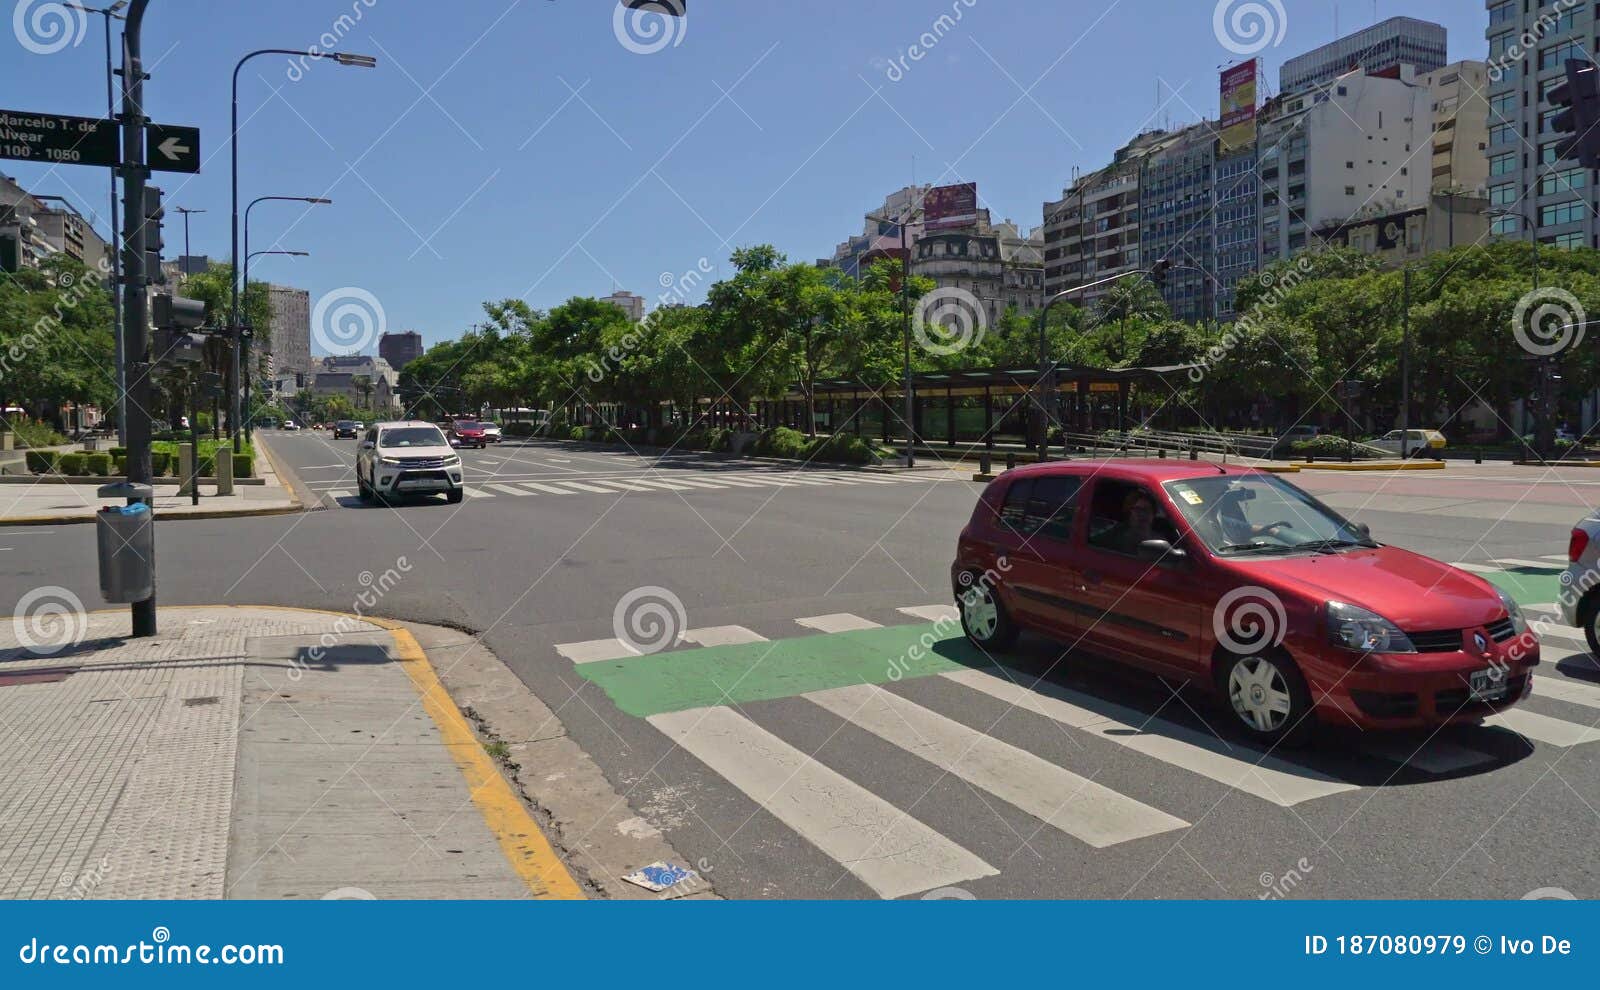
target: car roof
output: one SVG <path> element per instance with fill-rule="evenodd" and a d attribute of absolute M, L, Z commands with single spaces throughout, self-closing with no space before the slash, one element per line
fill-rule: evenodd
<path fill-rule="evenodd" d="M 375 424 L 375 428 L 380 429 L 405 428 L 415 428 L 420 427 L 437 428 L 436 424 L 430 422 L 420 421 L 390 421 Z"/>
<path fill-rule="evenodd" d="M 1089 475 L 1124 480 L 1139 480 L 1154 484 L 1200 477 L 1221 475 L 1238 476 L 1259 475 L 1265 472 L 1253 467 L 1189 461 L 1137 459 L 1108 459 L 1096 460 L 1055 461 L 1023 466 L 1004 472 L 998 480 L 1016 480 L 1032 477 L 1073 476 Z"/>

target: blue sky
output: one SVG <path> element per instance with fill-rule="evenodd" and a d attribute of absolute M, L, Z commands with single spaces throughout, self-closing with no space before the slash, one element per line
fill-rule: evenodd
<path fill-rule="evenodd" d="M 1074 168 L 1096 168 L 1142 127 L 1216 115 L 1218 69 L 1235 57 L 1215 36 L 1213 0 L 821 0 L 693 0 L 675 43 L 650 54 L 631 50 L 615 32 L 612 0 L 275 0 L 269 3 L 153 0 L 146 26 L 149 112 L 157 121 L 200 126 L 206 162 L 200 177 L 162 176 L 170 204 L 210 211 L 191 220 L 195 253 L 228 255 L 228 78 L 237 57 L 256 47 L 312 47 L 349 14 L 341 48 L 379 57 L 375 71 L 314 62 L 303 73 L 278 56 L 255 59 L 241 75 L 242 195 L 327 196 L 333 207 L 263 204 L 254 214 L 252 246 L 311 251 L 311 259 L 258 258 L 252 275 L 307 288 L 314 299 L 350 286 L 380 302 L 388 330 L 420 329 L 430 343 L 455 336 L 481 317 L 481 301 L 520 295 L 539 308 L 621 287 L 655 300 L 667 281 L 706 260 L 723 268 L 732 247 L 770 241 L 797 261 L 826 256 L 887 193 L 912 181 L 975 181 L 993 217 L 1037 225 L 1043 200 L 1058 197 Z M 1447 25 L 1452 59 L 1484 56 L 1486 13 L 1480 0 L 1283 0 L 1283 40 L 1261 51 L 1272 83 L 1281 60 L 1336 37 L 1380 18 L 1402 13 Z M 4 108 L 95 115 L 104 109 L 103 48 L 96 17 L 78 44 L 44 55 L 0 35 L 0 89 Z M 105 212 L 105 175 L 100 170 L 3 162 L 0 167 L 34 192 L 69 196 L 84 211 Z M 905 56 L 941 14 L 961 18 L 919 62 Z M 181 245 L 181 223 L 168 223 L 168 245 Z M 9 0 L 36 15 L 47 0 Z M 634 49 L 650 44 L 623 31 Z"/>

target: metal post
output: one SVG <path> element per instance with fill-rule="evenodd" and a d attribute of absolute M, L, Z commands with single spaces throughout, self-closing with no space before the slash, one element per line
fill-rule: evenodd
<path fill-rule="evenodd" d="M 1400 418 L 1401 440 L 1401 460 L 1406 460 L 1409 455 L 1410 362 L 1411 338 L 1410 306 L 1411 278 L 1411 269 L 1408 265 L 1403 272 L 1403 288 L 1402 307 L 1403 311 L 1401 359 L 1400 363 L 1401 381 L 1401 400 Z"/>
<path fill-rule="evenodd" d="M 126 393 L 127 383 L 125 365 L 121 291 L 122 269 L 117 233 L 117 170 L 113 168 L 110 172 L 110 197 L 111 211 L 108 220 L 111 236 L 110 252 L 112 263 L 113 284 L 114 352 L 116 371 L 117 401 L 117 426 L 119 445 L 126 446 L 127 441 L 126 422 Z M 111 21 L 114 14 L 109 8 L 98 11 L 103 16 L 106 59 L 107 118 L 115 119 L 114 74 L 111 40 Z"/>
<path fill-rule="evenodd" d="M 148 409 L 151 394 L 146 335 L 148 308 L 146 293 L 144 210 L 146 171 L 144 160 L 145 119 L 143 101 L 142 22 L 149 0 L 133 0 L 126 22 L 123 40 L 122 161 L 125 273 L 123 289 L 124 329 L 124 376 L 129 385 L 127 396 L 127 478 L 132 484 L 151 484 L 151 427 Z M 132 637 L 151 637 L 157 634 L 155 593 L 149 599 L 131 605 Z"/>
<path fill-rule="evenodd" d="M 915 455 L 916 431 L 914 425 L 912 367 L 911 355 L 912 325 L 910 294 L 912 267 L 907 238 L 906 217 L 902 217 L 899 225 L 903 258 L 902 295 L 904 342 L 904 416 L 907 427 L 905 462 L 907 468 L 915 467 Z"/>

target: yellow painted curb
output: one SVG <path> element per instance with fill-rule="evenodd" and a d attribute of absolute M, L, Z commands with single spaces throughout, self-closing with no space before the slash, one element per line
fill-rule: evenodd
<path fill-rule="evenodd" d="M 284 611 L 352 619 L 378 626 L 389 632 L 395 643 L 395 656 L 418 692 L 423 707 L 438 727 L 445 746 L 466 779 L 472 800 L 513 868 L 537 899 L 583 900 L 585 895 L 528 811 L 484 751 L 471 727 L 447 692 L 421 646 L 403 624 L 393 620 L 318 609 L 270 605 L 172 605 L 170 609 L 251 609 Z M 125 611 L 121 609 L 101 609 L 94 613 Z"/>
<path fill-rule="evenodd" d="M 292 511 L 299 511 L 304 508 L 304 502 L 299 494 L 279 467 L 268 446 L 264 439 L 259 439 L 254 442 L 264 455 L 271 466 L 274 474 L 282 488 L 289 492 L 293 508 Z"/>
<path fill-rule="evenodd" d="M 1525 461 L 1516 461 L 1512 463 L 1521 466 L 1560 467 L 1593 468 L 1600 468 L 1600 461 L 1565 461 L 1547 462 Z"/>
<path fill-rule="evenodd" d="M 1407 461 L 1409 462 L 1391 464 L 1387 463 L 1374 464 L 1356 463 L 1329 463 L 1317 462 L 1298 465 L 1304 470 L 1375 472 L 1382 471 L 1410 471 L 1443 470 L 1448 466 L 1442 461 Z"/>
<path fill-rule="evenodd" d="M 1270 465 L 1257 465 L 1255 469 L 1265 472 L 1279 474 L 1298 473 L 1302 470 L 1302 466 L 1291 464 L 1272 464 Z"/>

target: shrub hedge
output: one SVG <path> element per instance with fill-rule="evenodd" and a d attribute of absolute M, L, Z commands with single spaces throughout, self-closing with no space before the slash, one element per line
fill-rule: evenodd
<path fill-rule="evenodd" d="M 54 451 L 43 451 L 29 450 L 25 456 L 28 470 L 36 474 L 47 474 L 56 471 L 60 452 Z"/>
<path fill-rule="evenodd" d="M 86 455 L 86 473 L 93 476 L 106 477 L 111 474 L 113 459 L 109 453 L 97 452 Z"/>
<path fill-rule="evenodd" d="M 59 473 L 68 476 L 81 476 L 86 474 L 87 468 L 87 454 L 79 452 L 61 453 L 57 460 L 57 469 Z"/>

